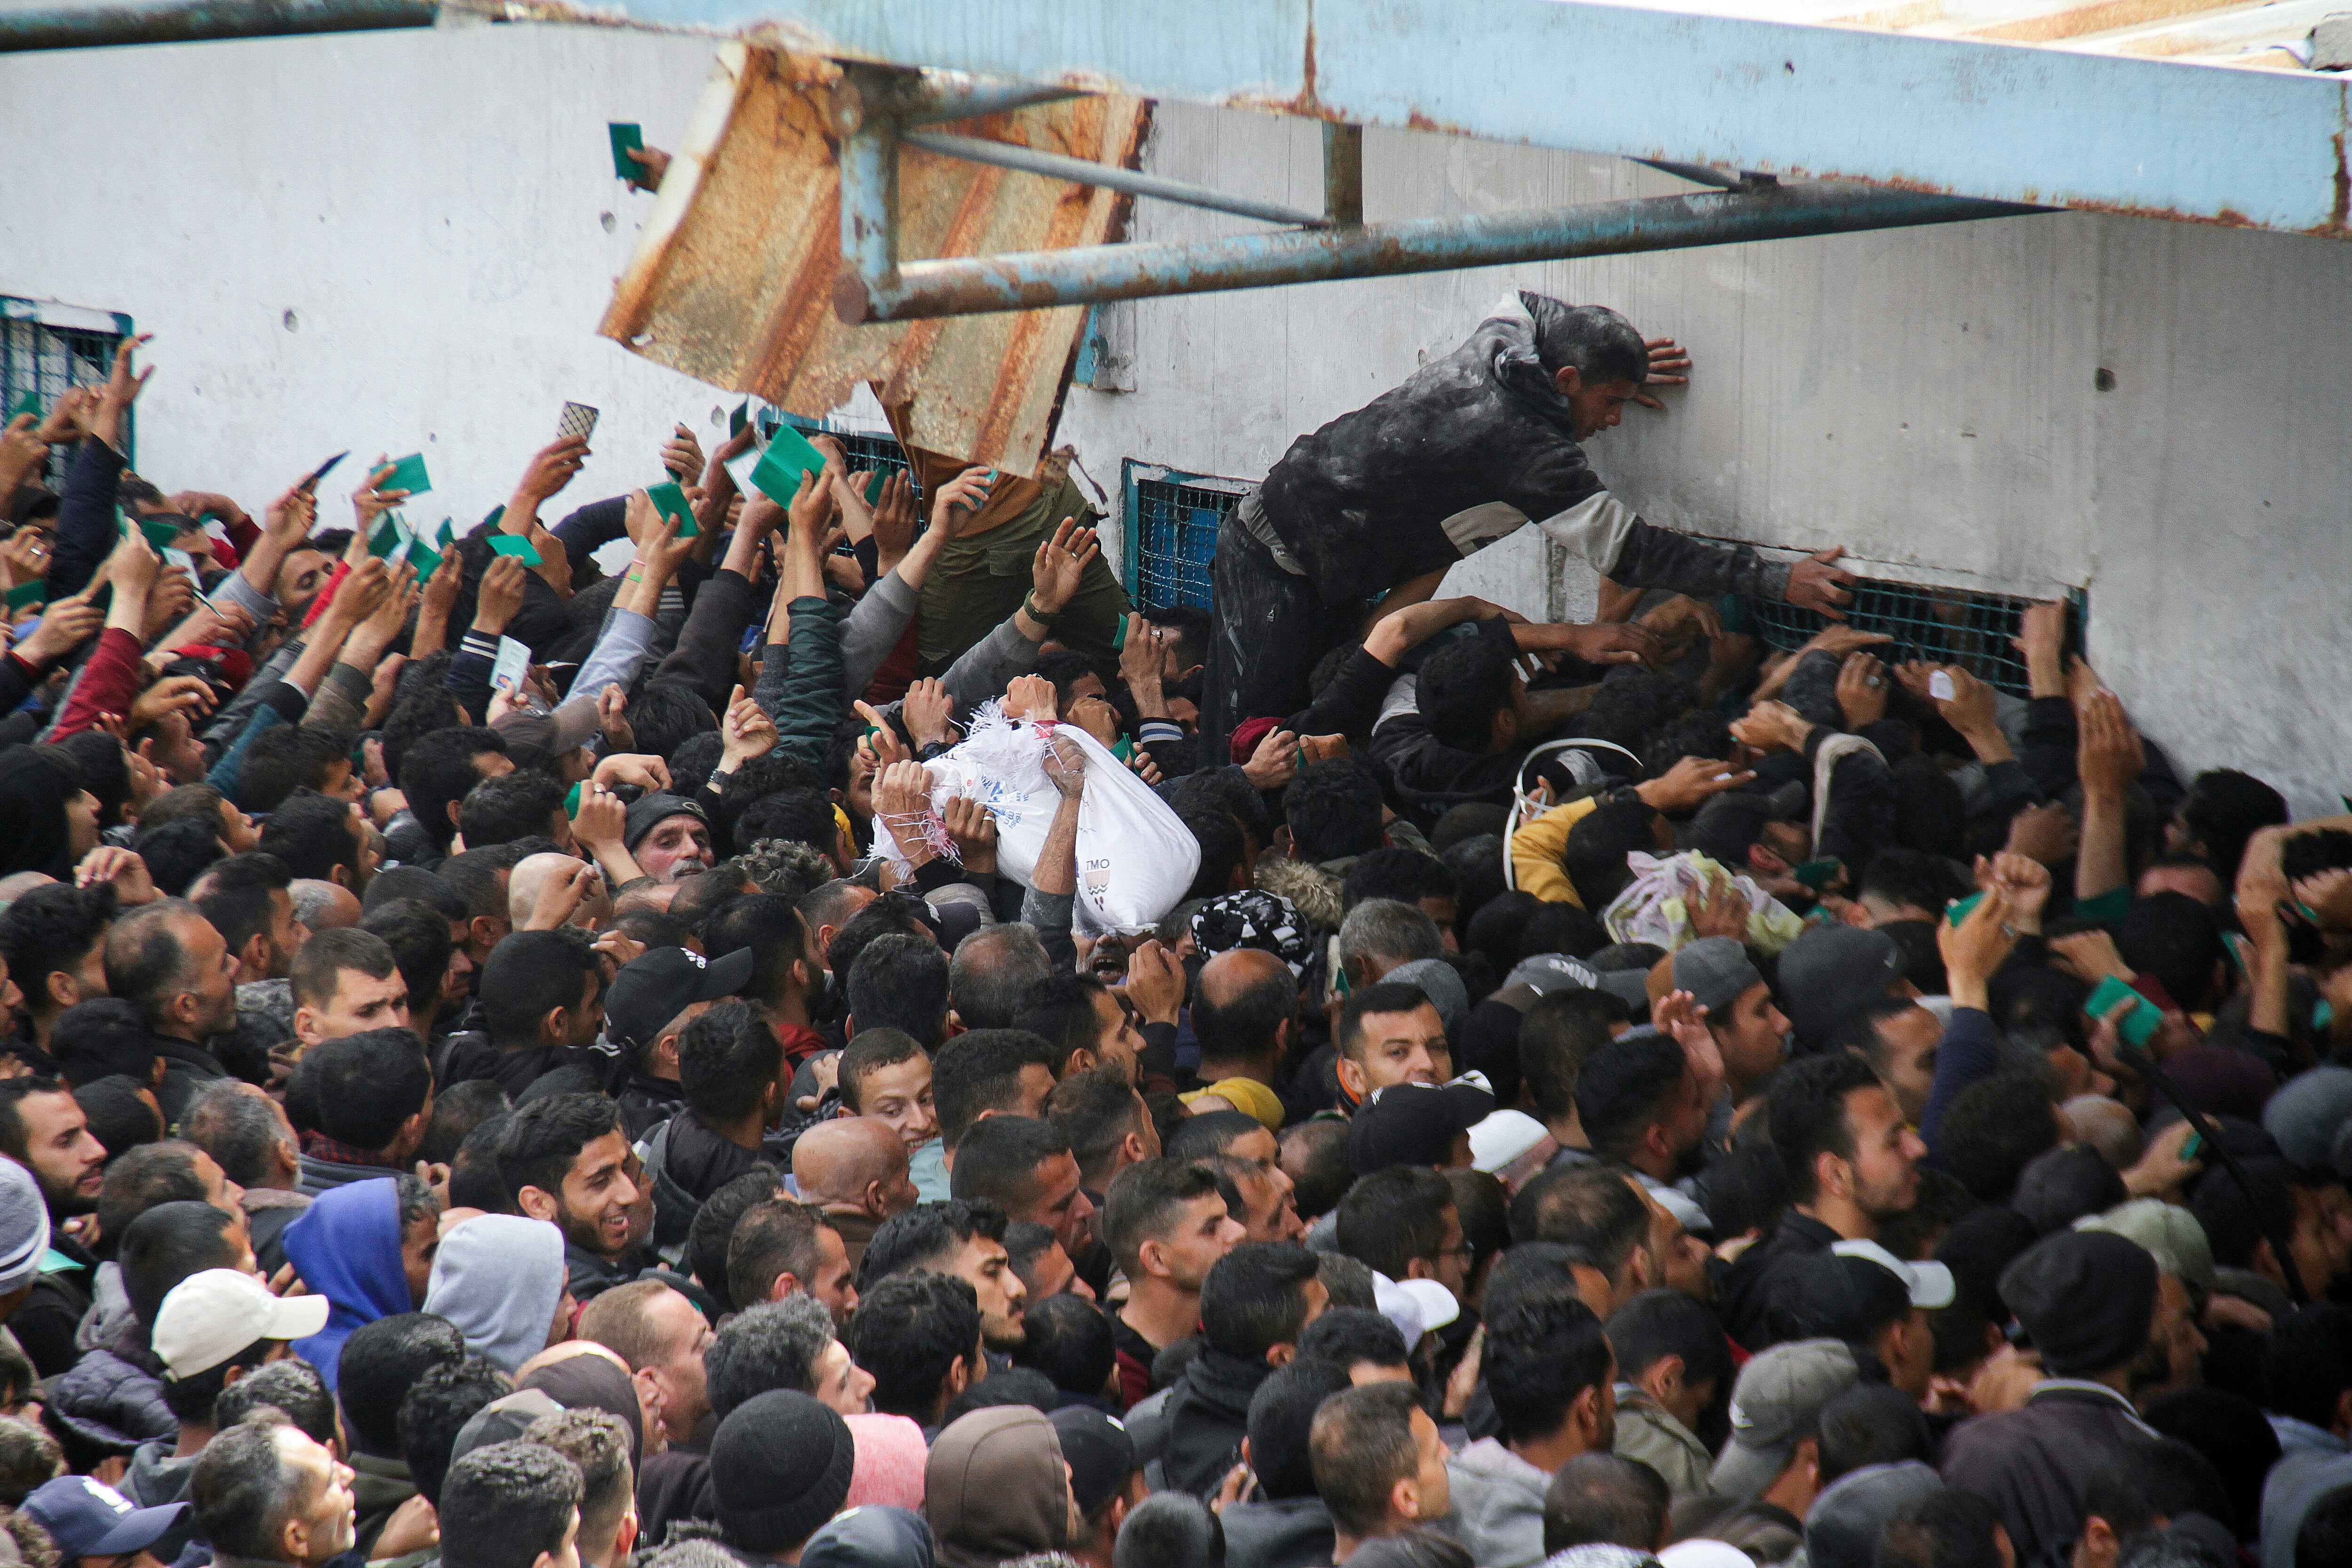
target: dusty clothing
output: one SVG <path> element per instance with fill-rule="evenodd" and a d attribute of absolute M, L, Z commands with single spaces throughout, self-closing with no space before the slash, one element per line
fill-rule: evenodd
<path fill-rule="evenodd" d="M 1706 1491 L 1713 1456 L 1696 1436 L 1633 1384 L 1618 1384 L 1616 1390 L 1617 1409 L 1614 1453 L 1648 1465 L 1664 1479 L 1675 1500 Z"/>
<path fill-rule="evenodd" d="M 346 1458 L 354 1472 L 352 1486 L 356 1505 L 356 1550 L 370 1555 L 392 1513 L 417 1492 L 404 1459 L 377 1456 L 353 1449 Z"/>
<path fill-rule="evenodd" d="M 1329 1563 L 1334 1548 L 1334 1531 L 1328 1510 L 1320 1498 L 1311 1494 L 1306 1497 L 1229 1506 L 1221 1516 L 1225 1540 L 1225 1568 L 1310 1568 Z"/>
<path fill-rule="evenodd" d="M 1947 1442 L 1940 1471 L 1948 1484 L 1976 1493 L 1998 1508 L 2021 1562 L 2032 1562 L 2080 1533 L 2083 1482 L 2101 1458 L 2127 1443 L 2157 1436 L 2121 1394 L 2102 1384 L 2070 1379 L 2049 1379 L 2038 1384 L 2021 1409 L 1973 1418 L 1954 1430 Z"/>
<path fill-rule="evenodd" d="M 1044 1415 L 1027 1406 L 1001 1406 L 974 1411 L 944 1428 L 931 1447 L 925 1472 L 925 1514 L 937 1537 L 940 1561 L 947 1568 L 978 1568 L 1029 1553 L 1060 1549 L 1069 1524 L 1070 1486 L 1056 1432 Z"/>
<path fill-rule="evenodd" d="M 1768 1502 L 1754 1500 L 1709 1528 L 1706 1538 L 1721 1541 L 1744 1552 L 1759 1565 L 1789 1563 L 1803 1547 L 1803 1524 L 1788 1511 Z"/>
<path fill-rule="evenodd" d="M 1452 1510 L 1434 1528 L 1466 1548 L 1480 1568 L 1528 1568 L 1543 1561 L 1543 1501 L 1551 1476 L 1510 1451 L 1499 1438 L 1486 1437 L 1468 1446 L 1447 1464 Z"/>

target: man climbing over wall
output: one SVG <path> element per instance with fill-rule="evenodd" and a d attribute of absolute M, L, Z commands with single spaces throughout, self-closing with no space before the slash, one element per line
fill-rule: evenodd
<path fill-rule="evenodd" d="M 1309 674 L 1326 649 L 1359 637 L 1369 600 L 1382 595 L 1382 612 L 1429 598 L 1452 563 L 1532 521 L 1619 586 L 1666 588 L 1706 600 L 1732 592 L 1787 602 L 1838 618 L 1853 575 L 1836 566 L 1837 548 L 1790 564 L 1767 562 L 1752 549 L 1706 542 L 1643 523 L 1592 471 L 1580 443 L 1613 426 L 1654 371 L 1688 364 L 1669 340 L 1652 347 L 1619 312 L 1520 290 L 1502 300 L 1461 347 L 1364 406 L 1297 440 L 1221 531 L 1213 564 L 1213 631 L 1202 731 L 1216 746 L 1244 718 L 1291 713 L 1307 703 Z"/>

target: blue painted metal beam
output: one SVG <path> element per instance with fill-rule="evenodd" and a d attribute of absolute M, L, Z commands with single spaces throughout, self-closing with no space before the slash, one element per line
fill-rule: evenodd
<path fill-rule="evenodd" d="M 1097 246 L 1046 251 L 900 262 L 888 273 L 845 267 L 835 276 L 835 306 L 850 323 L 1037 308 L 1619 253 L 1757 241 L 2006 216 L 2040 211 L 2029 206 L 1846 186 L 1799 187 L 1630 200 L 1544 212 L 1432 218 L 1360 227 L 1253 234 L 1204 242 Z M 843 211 L 873 205 L 876 192 L 844 161 Z"/>
<path fill-rule="evenodd" d="M 1001 166 L 1085 185 L 1093 185 L 1283 225 L 1321 227 L 1324 218 L 1284 205 L 1013 143 L 923 131 L 901 132 L 900 141 L 940 154 Z"/>
<path fill-rule="evenodd" d="M 432 26 L 439 11 L 437 0 L 111 0 L 103 4 L 31 5 L 0 9 L 0 53 L 150 43 L 215 40 L 320 33 Z"/>
<path fill-rule="evenodd" d="M 1296 112 L 1362 124 L 1447 131 L 1491 139 L 1809 179 L 1850 178 L 1924 192 L 2347 237 L 2352 183 L 2344 156 L 2352 85 L 2336 75 L 2269 70 L 1553 0 L 619 0 L 633 20 L 743 29 L 835 57 L 938 67 L 999 78 Z"/>

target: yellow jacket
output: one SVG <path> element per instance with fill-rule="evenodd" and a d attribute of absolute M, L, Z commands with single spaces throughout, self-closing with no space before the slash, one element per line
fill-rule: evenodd
<path fill-rule="evenodd" d="M 1554 807 L 1517 829 L 1508 842 L 1516 888 L 1546 901 L 1570 903 L 1581 908 L 1581 900 L 1563 868 L 1565 842 L 1572 826 L 1598 807 L 1598 797 L 1589 796 Z"/>

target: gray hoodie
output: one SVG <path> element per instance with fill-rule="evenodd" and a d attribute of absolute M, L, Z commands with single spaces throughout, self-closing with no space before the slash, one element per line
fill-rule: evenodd
<path fill-rule="evenodd" d="M 443 1239 L 433 1265 L 424 1310 L 447 1319 L 464 1334 L 468 1351 L 487 1358 L 509 1375 L 546 1344 L 566 1279 L 563 1235 L 552 1223 L 512 1215 L 483 1215 L 460 1224 Z"/>
<path fill-rule="evenodd" d="M 1466 1549 L 1480 1568 L 1529 1568 L 1543 1562 L 1543 1504 L 1551 1476 L 1510 1451 L 1499 1438 L 1488 1437 L 1470 1445 L 1447 1463 L 1452 1510 L 1434 1528 Z"/>

